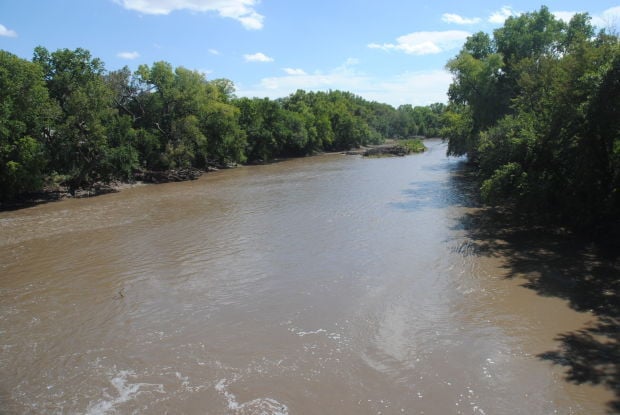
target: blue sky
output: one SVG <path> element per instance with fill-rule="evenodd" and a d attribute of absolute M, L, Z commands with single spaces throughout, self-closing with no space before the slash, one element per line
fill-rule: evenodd
<path fill-rule="evenodd" d="M 51 50 L 82 47 L 103 60 L 108 70 L 118 69 L 126 65 L 132 69 L 161 60 L 204 72 L 208 79 L 227 78 L 235 82 L 238 96 L 283 97 L 298 89 L 313 90 L 340 89 L 350 91 L 365 98 L 397 106 L 403 104 L 424 105 L 436 102 L 445 102 L 450 76 L 444 69 L 445 62 L 457 53 L 467 35 L 481 30 L 489 32 L 501 25 L 507 16 L 538 9 L 543 3 L 536 2 L 476 1 L 461 2 L 437 0 L 421 2 L 396 0 L 62 0 L 0 0 L 0 48 L 30 60 L 34 47 L 41 45 Z M 616 1 L 597 0 L 588 2 L 566 0 L 544 2 L 559 18 L 567 19 L 575 12 L 589 12 L 598 26 L 618 29 L 620 25 L 620 4 Z"/>

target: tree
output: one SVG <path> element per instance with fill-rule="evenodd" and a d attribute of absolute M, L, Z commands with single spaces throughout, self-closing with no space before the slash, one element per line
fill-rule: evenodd
<path fill-rule="evenodd" d="M 409 104 L 405 104 L 398 107 L 397 111 L 397 115 L 393 122 L 393 125 L 395 136 L 399 138 L 407 138 L 412 137 L 418 134 L 418 125 L 416 122 L 416 115 L 413 106 Z"/>
<path fill-rule="evenodd" d="M 503 27 L 496 29 L 492 40 L 480 34 L 470 37 L 457 57 L 447 63 L 455 78 L 449 93 L 450 99 L 444 131 L 449 140 L 449 154 L 466 154 L 476 166 L 480 180 L 483 199 L 489 203 L 513 205 L 519 211 L 549 223 L 554 221 L 583 229 L 589 228 L 606 221 L 617 221 L 620 216 L 619 178 L 620 120 L 620 45 L 618 37 L 601 32 L 595 36 L 587 14 L 576 14 L 567 25 L 557 19 L 543 6 L 540 10 L 507 19 Z"/>
<path fill-rule="evenodd" d="M 453 140 L 462 140 L 462 144 L 453 143 L 449 148 L 460 151 L 450 154 L 457 155 L 468 154 L 474 158 L 477 149 L 479 132 L 490 126 L 508 112 L 507 108 L 509 100 L 502 85 L 504 61 L 501 55 L 496 53 L 489 54 L 478 59 L 466 50 L 462 50 L 457 57 L 448 62 L 447 67 L 454 76 L 453 82 L 449 88 L 448 95 L 451 103 L 458 106 L 467 105 L 470 109 L 466 114 L 471 117 L 471 128 L 470 135 L 461 137 L 454 137 Z"/>
<path fill-rule="evenodd" d="M 255 98 L 253 99 L 243 98 L 235 102 L 240 111 L 240 116 L 239 120 L 241 128 L 245 131 L 247 138 L 246 152 L 248 159 L 253 162 L 267 162 L 282 155 L 284 142 L 283 133 L 283 111 L 278 102 L 267 99 L 269 98 L 261 99 Z"/>
<path fill-rule="evenodd" d="M 45 170 L 46 164 L 44 137 L 52 133 L 58 109 L 50 99 L 44 82 L 42 69 L 37 65 L 4 51 L 0 51 L 0 200 L 8 200 L 20 193 L 40 188 Z"/>
<path fill-rule="evenodd" d="M 229 80 L 220 79 L 209 82 L 202 73 L 181 67 L 174 69 L 168 62 L 156 62 L 151 67 L 141 65 L 135 75 L 140 89 L 134 104 L 143 115 L 138 121 L 145 161 L 148 168 L 163 169 L 182 167 L 195 167 L 204 168 L 210 163 L 222 165 L 244 161 L 245 136 L 239 126 L 239 110 L 230 102 L 233 98 L 234 86 Z"/>
<path fill-rule="evenodd" d="M 246 143 L 246 135 L 241 128 L 239 124 L 239 120 L 240 112 L 238 108 L 231 104 L 216 101 L 209 104 L 204 113 L 205 117 L 203 124 L 206 134 L 209 138 L 208 147 L 210 156 L 214 157 L 216 164 L 229 164 L 242 163 L 246 161 L 245 151 Z"/>
<path fill-rule="evenodd" d="M 100 180 L 110 179 L 105 174 L 106 156 L 108 152 L 107 127 L 115 114 L 112 104 L 113 94 L 106 84 L 103 76 L 104 72 L 103 63 L 98 59 L 91 57 L 90 52 L 80 48 L 73 51 L 66 49 L 59 50 L 50 54 L 45 48 L 37 47 L 35 51 L 34 62 L 42 66 L 49 94 L 58 104 L 61 110 L 61 115 L 54 132 L 49 135 L 47 145 L 50 161 L 50 167 L 57 172 L 69 175 L 69 183 L 74 188 Z"/>

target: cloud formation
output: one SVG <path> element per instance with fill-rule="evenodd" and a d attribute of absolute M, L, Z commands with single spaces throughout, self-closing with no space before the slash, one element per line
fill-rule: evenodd
<path fill-rule="evenodd" d="M 134 51 L 132 52 L 121 52 L 117 54 L 117 57 L 124 59 L 132 60 L 137 59 L 140 55 L 138 52 Z"/>
<path fill-rule="evenodd" d="M 360 85 L 370 81 L 363 75 L 353 70 L 347 63 L 327 72 L 317 71 L 311 74 L 292 73 L 282 76 L 269 77 L 261 79 L 260 83 L 252 89 L 244 92 L 244 96 L 257 96 L 275 98 L 287 96 L 299 89 L 311 90 L 315 91 L 320 90 L 339 89 L 352 91 L 360 86 Z"/>
<path fill-rule="evenodd" d="M 372 43 L 368 45 L 369 48 L 387 50 L 385 51 L 393 50 L 400 51 L 408 54 L 419 55 L 436 54 L 459 47 L 470 34 L 469 32 L 453 30 L 453 31 L 417 32 L 412 33 L 399 37 L 396 44 L 390 43 L 379 44 L 377 43 Z"/>
<path fill-rule="evenodd" d="M 221 53 L 220 54 L 219 50 L 211 48 L 212 49 L 208 49 L 208 52 L 213 55 L 220 55 Z"/>
<path fill-rule="evenodd" d="M 612 29 L 616 31 L 620 29 L 620 6 L 616 6 L 608 9 L 604 11 L 599 15 L 592 15 L 592 24 L 596 26 L 600 29 Z"/>
<path fill-rule="evenodd" d="M 509 6 L 504 6 L 499 10 L 491 14 L 488 20 L 490 23 L 499 24 L 503 24 L 507 18 L 513 16 L 517 16 L 521 13 L 515 11 Z"/>
<path fill-rule="evenodd" d="M 246 54 L 245 53 L 244 58 L 246 62 L 270 62 L 274 61 L 274 59 L 260 52 L 257 53 L 251 54 Z"/>
<path fill-rule="evenodd" d="M 464 25 L 476 24 L 480 22 L 482 20 L 479 18 L 466 18 L 461 16 L 457 14 L 448 13 L 444 13 L 442 16 L 442 21 L 447 23 L 451 23 L 455 24 Z"/>
<path fill-rule="evenodd" d="M 387 103 L 396 107 L 403 104 L 426 105 L 436 102 L 447 102 L 446 92 L 452 80 L 451 74 L 443 70 L 416 72 L 407 72 L 387 78 L 371 76 L 359 71 L 348 62 L 327 72 L 319 71 L 309 74 L 292 74 L 263 78 L 259 84 L 248 88 L 238 85 L 237 95 L 249 97 L 268 97 L 272 99 L 285 97 L 299 89 L 313 91 L 346 90 L 372 101 Z"/>
<path fill-rule="evenodd" d="M 289 75 L 307 75 L 305 71 L 303 69 L 289 68 L 283 68 L 283 71 Z"/>
<path fill-rule="evenodd" d="M 554 11 L 552 13 L 556 19 L 561 20 L 567 23 L 568 23 L 577 12 L 567 11 Z"/>
<path fill-rule="evenodd" d="M 1 23 L 0 26 L 0 36 L 7 37 L 17 37 L 17 33 L 13 30 L 9 29 L 3 25 Z"/>
<path fill-rule="evenodd" d="M 451 74 L 443 70 L 429 70 L 431 71 L 410 72 L 406 72 L 385 80 L 378 82 L 378 88 L 366 92 L 362 92 L 368 99 L 388 103 L 396 107 L 403 104 L 421 105 L 427 105 L 438 102 L 447 103 L 447 91 L 453 79 Z"/>
<path fill-rule="evenodd" d="M 620 6 L 615 6 L 597 14 L 589 13 L 591 17 L 591 23 L 600 29 L 609 28 L 607 29 L 618 30 L 620 23 Z M 503 24 L 506 18 L 512 16 L 517 16 L 522 13 L 516 12 L 508 7 L 504 7 L 499 11 L 494 13 L 489 19 L 490 22 Z M 566 23 L 570 22 L 573 16 L 578 13 L 583 13 L 583 11 L 553 11 L 552 13 L 556 19 L 564 21 Z"/>
<path fill-rule="evenodd" d="M 188 10 L 196 12 L 216 12 L 222 17 L 231 18 L 240 22 L 246 29 L 255 30 L 261 29 L 263 25 L 264 16 L 260 15 L 254 8 L 259 0 L 113 0 L 117 3 L 127 9 L 137 11 L 146 14 L 165 15 L 177 10 Z"/>

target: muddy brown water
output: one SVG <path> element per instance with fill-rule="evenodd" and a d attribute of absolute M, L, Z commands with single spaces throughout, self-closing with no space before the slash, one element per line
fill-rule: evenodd
<path fill-rule="evenodd" d="M 596 318 L 592 313 L 573 311 L 564 299 L 539 295 L 517 278 L 507 278 L 506 256 L 479 252 L 463 218 L 476 209 L 461 178 L 462 160 L 445 157 L 445 145 L 434 139 L 426 153 L 402 158 L 369 159 L 335 154 L 217 172 L 192 182 L 138 187 L 90 199 L 68 200 L 0 214 L 0 414 L 148 413 L 233 414 L 604 414 L 613 396 L 607 387 L 567 382 L 563 366 L 541 359 L 538 355 L 558 348 L 557 335 L 582 328 Z"/>

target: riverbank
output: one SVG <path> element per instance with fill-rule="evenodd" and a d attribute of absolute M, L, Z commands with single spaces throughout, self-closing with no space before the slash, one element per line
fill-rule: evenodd
<path fill-rule="evenodd" d="M 132 182 L 113 181 L 108 183 L 96 182 L 91 186 L 82 188 L 72 189 L 67 184 L 62 184 L 51 186 L 47 186 L 38 191 L 25 193 L 19 196 L 14 200 L 6 202 L 0 202 L 0 211 L 6 211 L 22 209 L 42 204 L 70 199 L 76 199 L 93 197 L 113 193 L 119 192 L 123 190 L 153 183 L 140 180 Z"/>
<path fill-rule="evenodd" d="M 53 202 L 68 199 L 93 197 L 111 193 L 115 193 L 126 189 L 149 184 L 156 184 L 196 180 L 205 173 L 220 170 L 217 168 L 210 167 L 205 170 L 201 170 L 193 168 L 174 169 L 162 171 L 139 171 L 134 174 L 134 180 L 130 182 L 119 181 L 117 180 L 109 182 L 95 182 L 91 186 L 74 188 L 65 183 L 56 183 L 47 185 L 38 191 L 25 193 L 19 196 L 14 200 L 7 202 L 0 202 L 0 211 L 13 210 L 29 207 L 45 203 Z"/>
<path fill-rule="evenodd" d="M 424 152 L 426 149 L 422 139 L 418 138 L 413 139 L 403 140 L 395 140 L 393 139 L 387 140 L 382 144 L 376 145 L 362 146 L 356 149 L 338 153 L 350 155 L 361 155 L 365 157 L 399 157 Z"/>
<path fill-rule="evenodd" d="M 145 171 L 137 172 L 134 176 L 135 181 L 127 182 L 121 181 L 97 182 L 88 187 L 72 188 L 67 184 L 63 183 L 44 186 L 41 190 L 22 194 L 13 200 L 6 202 L 0 202 L 0 211 L 10 211 L 35 206 L 41 204 L 69 199 L 94 197 L 106 194 L 119 192 L 125 189 L 151 184 L 156 184 L 196 180 L 204 174 L 224 168 L 236 168 L 244 165 L 231 165 L 219 168 L 209 167 L 205 170 L 190 168 L 174 169 L 162 171 Z M 383 144 L 362 146 L 356 149 L 345 151 L 321 152 L 304 157 L 312 157 L 327 154 L 335 154 L 358 155 L 366 157 L 378 157 L 401 156 L 422 152 L 426 149 L 421 139 L 407 140 L 398 140 L 388 139 Z M 272 164 L 296 158 L 279 158 L 259 164 Z"/>

